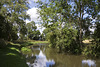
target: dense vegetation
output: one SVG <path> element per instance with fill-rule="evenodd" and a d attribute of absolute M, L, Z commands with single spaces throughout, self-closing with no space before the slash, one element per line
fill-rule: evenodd
<path fill-rule="evenodd" d="M 20 55 L 20 51 L 22 47 L 23 49 L 21 50 L 25 50 L 28 51 L 28 49 L 23 46 L 28 45 L 33 45 L 33 43 L 38 43 L 34 41 L 33 42 L 31 40 L 45 40 L 43 43 L 48 41 L 50 45 L 49 46 L 49 47 L 56 48 L 60 51 L 58 52 L 63 52 L 75 54 L 82 54 L 93 57 L 100 57 L 100 0 L 50 0 L 46 2 L 43 2 L 40 0 L 37 1 L 38 6 L 37 7 L 39 8 L 38 12 L 40 16 L 39 17 L 41 20 L 40 25 L 41 23 L 44 28 L 45 26 L 45 30 L 41 34 L 39 30 L 37 30 L 36 22 L 32 21 L 28 23 L 25 23 L 25 20 L 29 20 L 30 18 L 28 14 L 25 12 L 29 9 L 29 5 L 28 0 L 0 0 L 0 54 L 2 54 L 1 56 L 0 57 L 3 57 L 4 55 L 3 54 L 6 54 L 7 51 L 9 52 L 10 51 L 12 52 L 14 50 L 16 55 L 18 55 L 18 59 L 24 63 L 22 59 L 20 57 L 24 58 Z M 10 41 L 15 42 L 17 42 L 21 44 L 20 49 L 16 50 L 16 47 L 10 48 L 12 49 L 8 48 L 13 44 L 8 45 L 8 41 L 9 43 Z M 87 39 L 92 41 L 88 44 L 84 43 L 83 41 Z M 31 42 L 27 42 L 29 39 Z M 91 29 L 95 31 L 93 31 L 89 30 Z M 6 51 L 5 53 L 2 52 L 5 51 Z M 19 39 L 20 42 L 18 42 Z M 6 57 L 8 55 L 5 55 Z M 16 39 L 17 41 L 15 41 Z M 24 42 L 25 40 L 26 42 Z M 39 41 L 41 42 L 43 41 Z"/>
<path fill-rule="evenodd" d="M 51 47 L 58 48 L 60 52 L 62 51 L 74 53 L 82 53 L 86 55 L 96 57 L 100 56 L 100 34 L 99 36 L 100 30 L 99 32 L 100 24 L 100 1 L 98 0 L 71 0 L 73 1 L 69 0 L 49 0 L 49 2 L 43 2 L 39 0 L 37 3 L 39 4 L 38 7 L 39 8 L 41 8 L 38 11 L 43 22 L 41 22 L 44 27 L 46 28 L 43 32 L 43 33 L 45 36 L 44 40 L 45 39 L 49 41 Z M 92 43 L 88 45 L 84 44 L 82 41 L 86 39 L 92 39 Z M 94 29 L 94 31 L 89 30 L 91 29 Z"/>
<path fill-rule="evenodd" d="M 21 1 L 17 0 L 16 1 L 14 0 L 6 0 L 8 1 L 4 0 L 0 0 L 0 29 L 1 33 L 0 34 L 0 38 L 4 39 L 5 40 L 11 41 L 12 40 L 17 40 L 18 38 L 18 37 L 17 33 L 20 32 L 22 36 L 22 33 L 24 36 L 26 32 L 25 28 L 25 24 L 24 20 L 28 18 L 28 15 L 26 15 L 26 9 L 27 11 L 29 7 L 28 6 L 27 0 L 19 0 Z"/>
<path fill-rule="evenodd" d="M 19 39 L 23 40 L 24 39 L 30 39 L 39 40 L 40 35 L 40 31 L 38 30 L 37 29 L 37 28 L 34 21 L 31 22 L 26 24 L 25 21 L 26 19 L 30 19 L 29 15 L 25 12 L 29 9 L 29 4 L 27 0 L 19 0 L 21 1 L 17 0 L 16 1 L 14 0 L 6 0 L 8 1 L 4 0 L 5 1 L 0 0 L 0 39 L 5 39 L 3 40 L 11 41 Z M 19 37 L 18 35 L 19 33 Z"/>
<path fill-rule="evenodd" d="M 0 58 L 3 58 L 1 59 L 0 60 L 1 62 L 0 67 L 15 67 L 13 66 L 20 67 L 27 67 L 27 65 L 25 62 L 25 58 L 22 56 L 21 51 L 29 51 L 31 50 L 27 48 L 24 46 L 32 45 L 38 43 L 48 43 L 49 41 L 49 47 L 56 48 L 60 52 L 62 52 L 74 54 L 82 54 L 86 55 L 90 57 L 100 57 L 100 0 L 50 0 L 43 2 L 40 0 L 37 1 L 38 6 L 36 6 L 40 9 L 38 10 L 39 16 L 40 20 L 41 18 L 40 25 L 41 23 L 44 28 L 45 26 L 44 32 L 43 30 L 42 35 L 39 30 L 37 30 L 36 22 L 32 21 L 28 23 L 25 23 L 25 20 L 29 20 L 30 18 L 28 14 L 25 12 L 30 8 L 29 5 L 28 0 L 0 0 Z M 86 43 L 82 42 L 85 40 L 89 40 L 92 42 Z M 34 41 L 36 40 L 43 40 L 41 41 Z M 93 30 L 95 31 L 91 31 L 91 29 Z M 7 63 L 7 65 L 4 64 Z"/>

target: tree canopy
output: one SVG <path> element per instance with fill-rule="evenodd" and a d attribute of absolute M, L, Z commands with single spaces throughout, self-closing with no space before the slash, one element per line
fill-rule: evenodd
<path fill-rule="evenodd" d="M 80 52 L 83 47 L 83 43 L 82 42 L 83 40 L 88 38 L 92 38 L 92 31 L 90 30 L 91 28 L 95 29 L 94 35 L 95 33 L 96 35 L 97 30 L 98 29 L 93 28 L 93 26 L 97 26 L 95 27 L 98 28 L 98 24 L 100 24 L 100 11 L 99 6 L 100 8 L 100 4 L 99 0 L 49 0 L 49 2 L 43 2 L 39 0 L 37 3 L 39 4 L 38 7 L 39 8 L 41 8 L 38 11 L 40 15 L 40 18 L 44 21 L 42 22 L 41 22 L 44 27 L 46 27 L 45 31 L 46 30 L 50 30 L 45 34 L 47 35 L 45 35 L 49 42 L 50 42 L 51 46 L 56 47 L 60 49 L 60 51 L 64 49 L 65 50 L 70 51 L 75 53 L 76 51 L 76 53 Z M 94 36 L 96 36 L 95 34 Z"/>
<path fill-rule="evenodd" d="M 26 33 L 25 26 L 25 22 L 23 22 L 27 19 L 29 19 L 29 17 L 26 13 L 27 9 L 28 11 L 29 6 L 28 5 L 28 1 L 26 0 L 6 0 L 8 1 L 4 0 L 0 0 L 0 18 L 1 16 L 0 20 L 1 20 L 0 26 L 1 24 L 0 29 L 1 33 L 0 34 L 0 38 L 2 38 L 6 40 L 13 40 L 14 38 L 14 40 L 18 39 L 18 37 L 17 33 L 19 33 L 25 35 Z"/>

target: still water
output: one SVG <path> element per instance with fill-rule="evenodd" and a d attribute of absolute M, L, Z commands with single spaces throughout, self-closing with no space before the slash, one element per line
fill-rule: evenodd
<path fill-rule="evenodd" d="M 26 58 L 27 62 L 25 63 L 27 63 L 29 67 L 100 67 L 100 59 L 87 59 L 81 55 L 70 55 L 62 53 L 58 53 L 56 49 L 50 48 L 43 46 L 43 44 L 39 44 L 39 46 L 30 46 L 31 52 L 25 53 L 24 54 Z"/>

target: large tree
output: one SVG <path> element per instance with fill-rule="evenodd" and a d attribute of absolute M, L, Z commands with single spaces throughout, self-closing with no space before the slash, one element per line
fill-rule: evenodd
<path fill-rule="evenodd" d="M 24 20 L 28 19 L 29 17 L 30 16 L 26 15 L 26 11 L 27 11 L 29 7 L 28 6 L 28 1 L 26 0 L 6 0 L 8 1 L 4 0 L 0 0 L 0 15 L 1 15 L 5 18 L 3 19 L 5 23 L 9 26 L 9 24 L 11 28 L 8 29 L 10 30 L 7 30 L 8 28 L 5 30 L 3 30 L 7 32 L 5 33 L 8 33 L 8 39 L 10 40 L 13 38 L 11 37 L 15 35 L 10 33 L 14 32 L 11 30 L 15 30 L 13 31 L 17 33 L 14 33 L 17 35 L 18 32 L 24 35 L 25 33 L 24 34 L 25 31 L 21 29 L 25 28 L 25 26 L 24 28 L 25 24 Z"/>
<path fill-rule="evenodd" d="M 75 32 L 71 33 L 73 32 L 70 31 L 72 29 L 77 30 L 77 35 L 76 35 L 74 40 L 77 42 L 78 46 L 78 47 L 82 48 L 82 44 L 83 36 L 86 37 L 88 37 L 90 34 L 90 27 L 91 27 L 93 23 L 92 23 L 94 19 L 97 20 L 99 19 L 96 19 L 98 15 L 100 12 L 98 8 L 99 8 L 99 4 L 98 0 L 69 0 L 71 1 L 67 0 L 49 0 L 49 2 L 47 2 L 43 3 L 42 1 L 38 1 L 39 5 L 38 7 L 40 8 L 39 11 L 40 17 L 43 21 L 42 23 L 45 27 L 50 29 L 50 33 L 47 35 L 51 37 L 49 38 L 47 38 L 51 41 L 50 43 L 54 44 L 52 45 L 60 44 L 58 45 L 62 44 L 63 40 L 65 39 L 61 36 L 64 36 L 63 31 L 62 32 L 63 28 L 67 29 L 65 28 L 69 29 L 70 33 L 75 34 Z M 71 41 L 69 40 L 66 41 L 67 44 L 69 43 L 67 41 Z M 66 33 L 65 35 L 69 33 L 67 32 Z M 62 42 L 61 41 L 62 38 Z M 73 42 L 72 40 L 71 42 Z M 58 33 L 60 34 L 57 34 Z M 70 36 L 69 37 L 70 39 Z M 72 39 L 73 41 L 73 38 Z"/>
<path fill-rule="evenodd" d="M 93 21 L 97 16 L 100 11 L 98 10 L 99 6 L 99 4 L 98 0 L 76 0 L 78 1 L 74 0 L 73 2 L 74 6 L 73 5 L 74 10 L 73 8 L 73 15 L 72 13 L 74 20 L 75 24 L 77 24 L 77 26 L 76 26 L 79 31 L 79 37 L 80 45 L 82 48 L 81 43 L 82 45 L 83 35 L 86 37 L 88 37 L 90 34 L 90 29 L 93 23 L 92 24 Z"/>
<path fill-rule="evenodd" d="M 49 41 L 51 45 L 51 46 L 59 48 L 61 51 L 63 48 L 66 49 L 65 47 L 69 47 L 69 49 L 72 47 L 70 47 L 72 43 L 72 42 L 76 42 L 72 40 L 75 40 L 76 38 L 75 39 L 76 35 L 75 33 L 76 33 L 78 32 L 74 30 L 75 28 L 75 23 L 72 22 L 71 9 L 71 5 L 66 2 L 66 0 L 61 1 L 59 0 L 54 0 L 56 1 L 51 0 L 47 3 L 45 3 L 45 4 L 40 1 L 37 3 L 42 4 L 38 7 L 40 8 L 39 12 L 40 16 L 43 21 L 42 24 L 43 22 L 43 26 L 47 28 L 47 30 L 49 30 L 47 34 L 45 35 L 48 37 L 46 37 Z M 75 37 L 74 35 L 72 39 L 72 36 L 69 36 L 69 34 L 75 34 Z M 76 32 L 72 32 L 72 30 L 74 31 Z M 68 46 L 69 44 L 70 46 Z M 68 31 L 65 31 L 66 30 Z"/>

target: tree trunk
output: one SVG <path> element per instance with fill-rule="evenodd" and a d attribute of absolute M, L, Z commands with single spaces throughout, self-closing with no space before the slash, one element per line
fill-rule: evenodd
<path fill-rule="evenodd" d="M 79 21 L 79 25 L 80 29 L 79 36 L 80 46 L 82 49 L 82 23 L 81 18 L 82 20 L 81 15 L 82 15 L 81 10 L 82 6 L 81 5 L 82 5 L 80 1 L 80 0 L 79 1 L 79 7 L 80 5 L 79 9 L 80 14 Z"/>

